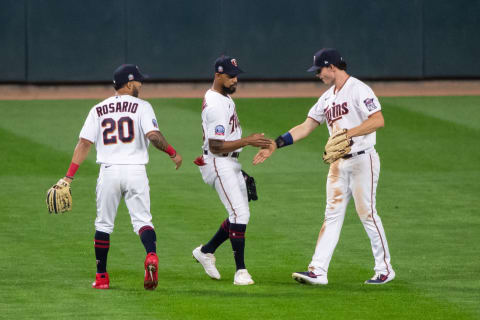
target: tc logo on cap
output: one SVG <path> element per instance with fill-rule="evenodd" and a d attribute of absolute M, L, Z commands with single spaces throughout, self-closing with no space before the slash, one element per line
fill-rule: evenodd
<path fill-rule="evenodd" d="M 233 64 L 235 67 L 239 67 L 238 66 L 236 59 L 231 59 L 232 66 Z"/>
<path fill-rule="evenodd" d="M 217 71 L 219 72 L 217 73 L 222 73 L 223 71 L 223 67 L 222 66 L 218 66 Z"/>
<path fill-rule="evenodd" d="M 131 81 L 135 80 L 134 79 L 134 78 L 133 74 L 129 74 L 128 76 L 128 80 Z"/>

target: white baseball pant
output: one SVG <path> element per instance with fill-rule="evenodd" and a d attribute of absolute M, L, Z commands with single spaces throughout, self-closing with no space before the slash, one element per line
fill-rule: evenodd
<path fill-rule="evenodd" d="M 315 252 L 308 269 L 317 274 L 327 274 L 330 261 L 339 238 L 349 200 L 353 196 L 357 213 L 369 237 L 375 262 L 374 270 L 379 273 L 388 274 L 393 270 L 390 261 L 390 255 L 387 241 L 381 220 L 376 211 L 376 191 L 380 170 L 380 162 L 378 153 L 374 150 L 372 152 L 356 156 L 349 159 L 341 159 L 330 166 L 327 181 L 327 202 L 324 222 L 319 234 Z"/>
<path fill-rule="evenodd" d="M 229 215 L 229 222 L 237 224 L 248 224 L 250 216 L 246 186 L 245 180 L 241 171 L 241 165 L 236 158 L 226 157 L 210 157 L 205 160 L 205 165 L 199 167 L 204 181 L 207 184 L 215 188 L 219 196 Z"/>
<path fill-rule="evenodd" d="M 130 215 L 134 232 L 138 234 L 141 227 L 150 225 L 153 229 L 152 218 L 150 207 L 149 182 L 144 165 L 110 165 L 102 164 L 100 168 L 99 176 L 97 180 L 96 192 L 97 214 L 95 225 L 96 230 L 110 234 L 113 232 L 115 220 L 119 203 L 123 195 Z"/>

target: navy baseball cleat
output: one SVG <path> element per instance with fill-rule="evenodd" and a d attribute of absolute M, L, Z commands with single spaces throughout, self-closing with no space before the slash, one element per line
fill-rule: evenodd
<path fill-rule="evenodd" d="M 395 278 L 395 271 L 394 273 L 393 271 L 386 274 L 377 273 L 370 279 L 365 281 L 365 284 L 384 284 L 391 281 Z"/>
<path fill-rule="evenodd" d="M 328 284 L 328 280 L 326 275 L 317 275 L 311 271 L 306 271 L 308 272 L 296 272 L 292 274 L 292 278 L 297 281 L 301 283 L 305 283 L 315 285 L 324 285 Z"/>

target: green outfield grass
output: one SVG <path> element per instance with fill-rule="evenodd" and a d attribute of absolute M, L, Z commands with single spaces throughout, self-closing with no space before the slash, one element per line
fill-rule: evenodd
<path fill-rule="evenodd" d="M 252 216 L 247 230 L 246 265 L 257 284 L 247 287 L 233 287 L 234 264 L 230 244 L 226 243 L 215 253 L 222 281 L 210 280 L 191 256 L 192 249 L 209 239 L 227 215 L 215 192 L 204 184 L 193 159 L 201 153 L 201 99 L 151 99 L 160 127 L 167 139 L 184 157 L 183 167 L 176 173 L 168 156 L 151 148 L 148 171 L 160 262 L 159 285 L 155 292 L 143 290 L 143 264 L 145 253 L 139 238 L 133 232 L 125 205 L 121 204 L 112 236 L 108 265 L 112 290 L 92 290 L 90 286 L 96 272 L 93 246 L 95 207 L 95 187 L 98 170 L 93 152 L 79 170 L 73 185 L 74 210 L 64 215 L 48 215 L 44 201 L 46 190 L 65 174 L 84 119 L 95 100 L 45 101 L 0 101 L 0 315 L 0 319 L 380 319 L 480 319 L 480 215 L 478 202 L 480 191 L 480 97 L 381 98 L 386 125 L 376 136 L 382 165 L 377 196 L 377 208 L 385 227 L 397 279 L 384 286 L 367 286 L 362 283 L 373 275 L 373 259 L 368 238 L 350 202 L 340 240 L 330 265 L 329 284 L 324 287 L 302 286 L 291 279 L 291 272 L 305 270 L 311 258 L 323 217 L 327 166 L 321 162 L 321 153 L 328 131 L 323 125 L 304 141 L 279 151 L 261 167 L 250 165 L 255 149 L 246 147 L 240 158 L 245 170 L 256 178 L 260 200 L 251 204 Z M 260 131 L 273 138 L 304 120 L 311 105 L 316 101 L 312 99 L 237 99 L 237 108 L 244 135 Z"/>

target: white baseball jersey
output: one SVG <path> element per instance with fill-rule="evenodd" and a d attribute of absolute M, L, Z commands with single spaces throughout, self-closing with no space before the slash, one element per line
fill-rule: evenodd
<path fill-rule="evenodd" d="M 79 136 L 95 144 L 97 152 L 97 163 L 104 164 L 144 164 L 148 163 L 148 148 L 149 142 L 145 135 L 151 131 L 159 131 L 157 121 L 152 107 L 149 102 L 143 100 L 129 95 L 119 95 L 110 97 L 93 107 L 89 113 Z"/>
<path fill-rule="evenodd" d="M 209 150 L 209 139 L 232 141 L 241 139 L 242 135 L 242 130 L 238 118 L 234 101 L 232 100 L 230 96 L 225 96 L 211 89 L 206 92 L 202 107 L 202 126 L 204 138 L 203 150 Z M 217 156 L 208 152 L 208 155 L 204 155 L 205 158 Z M 238 148 L 235 152 L 240 152 L 243 148 Z"/>
<path fill-rule="evenodd" d="M 350 76 L 340 90 L 335 93 L 335 86 L 333 86 L 324 93 L 310 110 L 307 116 L 320 123 L 327 122 L 330 135 L 335 132 L 341 129 L 350 129 L 359 125 L 367 119 L 371 115 L 381 110 L 381 106 L 377 98 L 371 88 L 360 80 Z M 368 149 L 374 146 L 376 142 L 376 133 L 374 132 L 363 136 L 353 138 L 352 153 Z"/>
<path fill-rule="evenodd" d="M 229 97 L 212 90 L 208 90 L 205 95 L 202 107 L 202 126 L 204 143 L 202 149 L 207 150 L 207 154 L 202 151 L 205 164 L 199 167 L 203 179 L 205 183 L 214 187 L 218 194 L 229 215 L 229 220 L 231 223 L 248 224 L 250 216 L 246 186 L 241 170 L 242 167 L 237 158 L 230 157 L 232 153 L 219 155 L 213 154 L 209 151 L 209 139 L 229 141 L 241 139 L 242 132 L 233 100 Z M 243 148 L 238 148 L 235 152 L 240 152 Z"/>
<path fill-rule="evenodd" d="M 329 264 L 338 241 L 349 199 L 354 198 L 356 211 L 369 237 L 375 262 L 374 272 L 379 274 L 394 277 L 395 275 L 390 262 L 390 254 L 386 237 L 382 222 L 376 210 L 376 192 L 380 171 L 380 159 L 374 148 L 376 141 L 376 132 L 353 138 L 352 154 L 361 151 L 365 152 L 346 159 L 342 158 L 331 164 L 327 179 L 325 219 L 319 234 L 315 251 L 308 269 L 319 275 L 327 275 Z M 310 110 L 307 116 L 321 123 L 326 122 L 330 135 L 341 129 L 348 129 L 358 126 L 371 115 L 381 110 L 380 104 L 372 89 L 356 78 L 349 77 L 339 92 L 334 93 L 334 85 L 322 95 L 317 102 Z"/>

